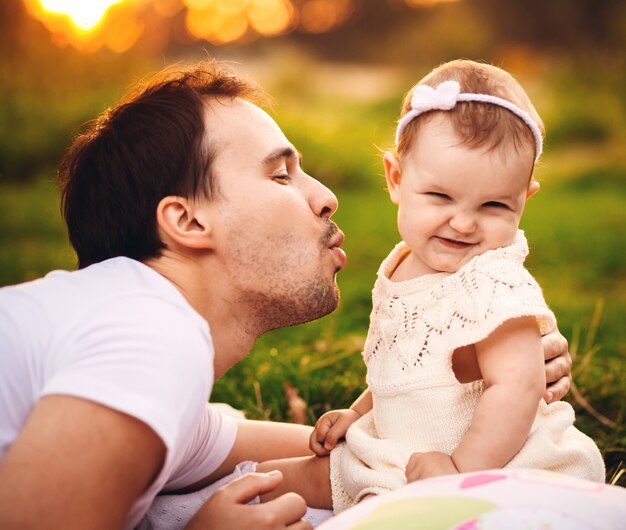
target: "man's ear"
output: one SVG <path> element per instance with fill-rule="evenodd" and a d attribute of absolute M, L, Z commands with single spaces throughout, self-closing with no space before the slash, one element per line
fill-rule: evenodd
<path fill-rule="evenodd" d="M 540 187 L 540 185 L 538 181 L 533 178 L 532 176 L 526 193 L 526 200 L 527 200 L 539 191 Z"/>
<path fill-rule="evenodd" d="M 389 194 L 391 199 L 394 204 L 398 204 L 400 199 L 400 186 L 401 178 L 400 163 L 392 152 L 386 152 L 383 158 L 385 173 L 385 177 Z"/>
<path fill-rule="evenodd" d="M 210 217 L 205 208 L 201 208 L 199 202 L 178 196 L 168 196 L 161 199 L 156 209 L 157 225 L 165 236 L 180 246 L 196 249 L 213 249 L 213 241 Z"/>

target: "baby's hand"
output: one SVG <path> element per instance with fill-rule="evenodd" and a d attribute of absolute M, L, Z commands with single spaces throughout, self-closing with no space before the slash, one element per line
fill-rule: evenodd
<path fill-rule="evenodd" d="M 354 410 L 350 409 L 341 409 L 327 412 L 319 418 L 310 437 L 309 444 L 311 450 L 319 456 L 327 456 L 336 445 L 340 438 L 344 437 L 350 425 L 360 418 L 360 414 Z"/>
<path fill-rule="evenodd" d="M 459 473 L 450 455 L 440 452 L 430 452 L 426 453 L 413 453 L 410 458 L 405 470 L 407 482 L 411 482 L 427 478 L 443 475 L 455 474 Z"/>

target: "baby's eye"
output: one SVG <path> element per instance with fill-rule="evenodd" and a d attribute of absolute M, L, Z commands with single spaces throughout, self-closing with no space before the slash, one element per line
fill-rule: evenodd
<path fill-rule="evenodd" d="M 285 173 L 281 173 L 281 174 L 274 175 L 273 178 L 274 179 L 284 183 L 288 182 L 290 179 L 290 178 L 289 174 Z"/>
<path fill-rule="evenodd" d="M 450 200 L 452 198 L 448 195 L 443 193 L 437 192 L 426 192 L 425 195 L 435 198 L 446 200 Z"/>
<path fill-rule="evenodd" d="M 491 201 L 484 203 L 483 206 L 489 208 L 494 208 L 509 209 L 508 205 L 505 204 L 501 202 L 495 201 Z"/>

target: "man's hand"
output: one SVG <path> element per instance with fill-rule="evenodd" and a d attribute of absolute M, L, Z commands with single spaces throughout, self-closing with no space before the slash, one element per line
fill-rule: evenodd
<path fill-rule="evenodd" d="M 556 326 L 552 331 L 542 337 L 542 341 L 546 363 L 546 380 L 548 384 L 546 391 L 544 395 L 544 400 L 548 403 L 562 399 L 569 391 L 571 384 L 571 375 L 572 359 L 568 350 L 568 342 L 560 333 Z"/>
<path fill-rule="evenodd" d="M 407 482 L 411 482 L 419 480 L 443 475 L 458 474 L 459 472 L 454 463 L 450 455 L 440 452 L 429 452 L 427 453 L 413 453 L 410 458 L 405 470 Z"/>
<path fill-rule="evenodd" d="M 307 509 L 305 501 L 298 495 L 294 493 L 288 493 L 263 504 L 249 505 L 245 504 L 257 496 L 273 490 L 282 482 L 284 476 L 278 471 L 267 473 L 252 473 L 239 478 L 219 489 L 212 495 L 186 526 L 186 530 L 207 530 L 211 529 L 228 530 L 252 529 L 267 530 L 289 529 L 294 530 L 309 530 L 313 527 L 308 522 L 301 520 Z"/>
<path fill-rule="evenodd" d="M 350 425 L 360 418 L 361 416 L 358 412 L 352 409 L 341 409 L 327 412 L 319 418 L 310 437 L 309 444 L 311 450 L 319 456 L 327 456 L 341 438 L 344 437 Z"/>

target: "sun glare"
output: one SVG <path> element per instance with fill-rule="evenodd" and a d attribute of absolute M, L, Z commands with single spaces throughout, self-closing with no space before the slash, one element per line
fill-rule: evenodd
<path fill-rule="evenodd" d="M 184 23 L 184 31 L 189 37 L 219 45 L 237 41 L 257 35 L 268 37 L 284 34 L 296 29 L 309 33 L 323 33 L 334 30 L 344 24 L 357 9 L 358 0 L 23 0 L 30 14 L 44 24 L 51 34 L 54 42 L 62 46 L 69 45 L 85 51 L 93 51 L 105 47 L 120 54 L 134 46 L 141 36 L 148 34 L 155 42 L 155 35 L 165 35 L 159 42 L 166 42 L 171 32 L 170 25 L 175 16 Z M 410 8 L 421 8 L 456 0 L 401 0 Z M 400 0 L 388 0 L 393 3 Z M 184 9 L 184 14 L 178 15 Z"/>
<path fill-rule="evenodd" d="M 123 1 L 121 0 L 38 0 L 42 8 L 49 13 L 54 14 L 67 16 L 76 27 L 82 31 L 89 31 L 95 28 L 110 7 Z"/>

